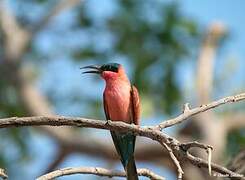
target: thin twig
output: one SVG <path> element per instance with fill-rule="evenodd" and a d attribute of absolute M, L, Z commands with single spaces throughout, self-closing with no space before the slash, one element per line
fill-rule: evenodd
<path fill-rule="evenodd" d="M 211 172 L 212 171 L 211 166 L 212 153 L 212 149 L 210 148 L 209 147 L 207 151 L 208 155 L 208 170 L 210 177 L 212 175 Z"/>
<path fill-rule="evenodd" d="M 149 126 L 141 127 L 131 124 L 120 122 L 105 121 L 99 120 L 80 118 L 71 117 L 53 116 L 35 116 L 33 117 L 25 117 L 19 118 L 17 117 L 0 119 L 0 128 L 14 127 L 27 126 L 39 126 L 43 125 L 58 126 L 65 126 L 86 127 L 102 129 L 113 130 L 121 132 L 131 132 L 135 134 L 135 135 L 147 137 L 153 140 L 158 141 L 161 145 L 166 144 L 171 150 L 173 155 L 181 159 L 188 159 L 191 163 L 200 167 L 204 167 L 208 168 L 210 163 L 200 158 L 192 156 L 192 155 L 180 148 L 186 145 L 184 145 L 174 138 L 162 132 L 154 126 Z M 207 110 L 229 102 L 234 102 L 239 101 L 245 99 L 245 93 L 234 96 L 230 96 L 203 106 L 187 111 L 186 111 L 184 119 L 191 116 L 202 112 Z M 213 171 L 231 176 L 243 176 L 229 170 L 224 167 L 216 165 L 212 163 L 211 164 Z M 175 122 L 171 125 L 178 123 L 183 122 L 183 118 L 179 121 L 177 123 L 178 117 L 174 119 L 168 121 Z M 192 146 L 203 148 L 199 143 L 194 142 Z M 156 126 L 159 127 L 160 125 Z"/>
<path fill-rule="evenodd" d="M 239 174 L 229 170 L 226 168 L 222 166 L 218 165 L 214 163 L 211 163 L 211 166 L 212 170 L 216 172 L 219 171 L 218 174 L 220 174 L 226 177 L 234 178 L 238 178 L 244 180 L 245 180 L 245 178 L 243 174 Z M 208 168 L 209 164 L 208 161 L 205 160 L 198 157 L 196 157 L 187 152 L 186 156 L 184 156 L 184 158 L 194 165 L 194 166 Z M 218 173 L 213 173 L 213 175 L 215 175 Z"/>
<path fill-rule="evenodd" d="M 192 141 L 194 142 L 182 143 L 181 147 L 184 151 L 188 151 L 190 148 L 197 147 L 207 150 L 210 148 L 210 149 L 214 149 L 213 148 L 212 146 L 197 142 L 198 141 Z"/>
<path fill-rule="evenodd" d="M 126 173 L 121 171 L 111 170 L 106 169 L 97 167 L 79 167 L 75 168 L 69 167 L 67 168 L 66 168 L 54 171 L 44 175 L 37 178 L 37 180 L 50 180 L 59 177 L 68 175 L 81 174 L 91 174 L 99 176 L 115 177 L 126 177 Z M 144 176 L 154 180 L 164 180 L 165 178 L 154 173 L 148 169 L 137 169 L 137 172 L 139 176 Z"/>
<path fill-rule="evenodd" d="M 245 99 L 245 93 L 241 93 L 241 94 L 236 95 L 223 98 L 216 101 L 214 101 L 208 104 L 202 105 L 199 107 L 191 109 L 187 111 L 186 111 L 180 115 L 173 119 L 168 120 L 161 123 L 156 127 L 161 130 L 162 129 L 173 126 L 174 125 L 182 122 L 195 115 L 217 107 L 221 105 L 223 105 L 229 103 L 237 102 Z"/>
<path fill-rule="evenodd" d="M 179 141 L 172 137 L 160 131 L 153 127 L 145 126 L 146 127 L 141 127 L 131 124 L 121 122 L 117 122 L 97 120 L 81 118 L 70 117 L 52 116 L 35 116 L 33 117 L 24 117 L 20 118 L 16 117 L 0 119 L 0 128 L 18 127 L 25 126 L 39 126 L 43 125 L 56 126 L 65 126 L 84 127 L 113 130 L 121 132 L 132 132 L 136 135 L 147 137 L 153 140 L 157 141 L 161 144 L 165 143 L 172 149 L 174 154 L 181 159 L 189 160 L 192 164 L 207 168 L 208 166 L 208 162 L 204 160 L 194 156 L 190 157 L 185 151 L 181 150 L 181 145 L 182 145 Z M 224 167 L 216 165 L 212 163 L 211 164 L 213 171 L 223 174 L 227 174 L 231 176 L 241 176 L 241 175 L 233 172 Z"/>
<path fill-rule="evenodd" d="M 181 167 L 180 163 L 176 157 L 175 156 L 172 150 L 167 144 L 163 143 L 163 145 L 167 150 L 168 151 L 170 156 L 174 163 L 177 168 L 178 174 L 178 180 L 181 180 L 182 178 L 182 176 L 184 173 Z"/>
<path fill-rule="evenodd" d="M 136 125 L 132 124 L 128 124 L 120 121 L 115 122 L 111 121 L 89 119 L 76 117 L 53 116 L 34 116 L 32 117 L 18 117 L 6 118 L 0 119 L 0 128 L 20 127 L 23 126 L 41 126 L 45 125 L 54 126 L 63 126 L 84 127 L 102 129 L 112 130 L 120 132 L 132 132 L 136 135 L 147 137 L 161 143 L 165 143 L 168 145 L 175 145 L 179 146 L 179 142 L 175 139 L 164 133 L 149 126 L 140 127 Z"/>
<path fill-rule="evenodd" d="M 205 149 L 208 155 L 208 170 L 210 177 L 211 175 L 211 160 L 213 147 L 212 146 L 201 143 L 195 141 L 193 142 L 183 143 L 181 146 L 181 148 L 185 151 L 187 151 L 194 147 L 199 147 L 197 148 Z"/>

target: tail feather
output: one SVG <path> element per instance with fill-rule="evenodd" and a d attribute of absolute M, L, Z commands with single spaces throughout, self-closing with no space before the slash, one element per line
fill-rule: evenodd
<path fill-rule="evenodd" d="M 138 178 L 136 166 L 134 158 L 134 156 L 131 156 L 131 157 L 128 162 L 127 166 L 125 168 L 127 176 L 127 180 L 138 180 Z"/>
<path fill-rule="evenodd" d="M 127 176 L 127 180 L 138 180 L 137 171 L 134 158 L 134 153 L 135 141 L 136 137 L 132 134 L 119 133 L 114 131 L 111 131 L 112 138 L 117 151 L 126 172 Z"/>

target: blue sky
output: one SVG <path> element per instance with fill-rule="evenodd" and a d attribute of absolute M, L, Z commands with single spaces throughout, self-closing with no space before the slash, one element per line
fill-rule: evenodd
<path fill-rule="evenodd" d="M 229 34 L 230 34 L 229 38 L 226 42 L 222 53 L 218 54 L 218 61 L 224 61 L 228 58 L 233 56 L 238 61 L 239 65 L 237 72 L 243 73 L 242 69 L 244 69 L 245 67 L 245 25 L 243 22 L 243 17 L 245 17 L 245 13 L 244 9 L 245 5 L 245 1 L 241 0 L 232 1 L 226 0 L 221 0 L 213 1 L 209 0 L 203 1 L 186 0 L 181 2 L 181 8 L 186 16 L 187 15 L 197 20 L 197 22 L 206 27 L 213 22 L 219 21 L 223 23 L 227 28 Z M 243 83 L 245 83 L 245 76 L 240 76 L 241 74 L 238 75 L 243 79 Z"/>
<path fill-rule="evenodd" d="M 233 94 L 240 92 L 244 89 L 245 85 L 245 77 L 244 73 L 245 65 L 245 25 L 242 21 L 242 19 L 245 15 L 245 11 L 242 9 L 245 5 L 245 1 L 239 0 L 232 2 L 228 0 L 220 1 L 222 0 L 213 1 L 209 0 L 203 1 L 186 0 L 184 1 L 179 1 L 181 5 L 181 11 L 184 15 L 193 19 L 201 25 L 201 30 L 205 32 L 210 25 L 214 22 L 219 22 L 223 23 L 226 28 L 228 33 L 228 37 L 222 47 L 218 49 L 216 56 L 215 63 L 215 68 L 214 72 L 215 76 L 214 87 L 216 87 L 216 92 L 214 92 L 213 98 L 216 98 Z M 177 77 L 180 82 L 184 81 L 185 83 L 183 88 L 188 90 L 193 88 L 193 77 L 195 77 L 195 64 L 191 65 L 184 65 L 179 67 L 179 74 L 182 74 Z M 186 97 L 187 102 L 192 96 L 192 93 L 188 94 L 187 92 Z"/>

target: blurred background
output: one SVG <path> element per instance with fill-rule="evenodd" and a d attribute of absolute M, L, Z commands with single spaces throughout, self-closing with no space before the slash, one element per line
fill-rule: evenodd
<path fill-rule="evenodd" d="M 83 76 L 79 67 L 92 64 L 101 64 L 109 62 L 115 62 L 123 64 L 133 84 L 138 87 L 141 96 L 142 112 L 141 125 L 155 125 L 169 118 L 174 117 L 181 113 L 183 104 L 187 102 L 193 107 L 212 100 L 242 92 L 245 88 L 245 77 L 244 73 L 245 65 L 245 26 L 243 22 L 245 1 L 239 0 L 233 2 L 226 0 L 213 1 L 209 0 L 204 1 L 142 0 L 56 0 L 52 1 L 44 0 L 0 0 L 0 117 L 43 115 L 50 115 L 54 114 L 99 119 L 105 119 L 102 104 L 102 94 L 105 83 L 96 76 Z M 96 129 L 75 128 L 34 127 L 32 128 L 12 128 L 0 130 L 0 167 L 6 169 L 10 179 L 32 179 L 45 173 L 62 167 L 95 166 L 123 170 L 115 151 L 109 132 Z M 224 106 L 213 111 L 204 113 L 191 119 L 188 122 L 163 130 L 183 142 L 196 140 L 214 146 L 213 161 L 239 172 L 233 165 L 232 161 L 239 152 L 245 149 L 245 103 L 237 103 Z M 171 180 L 176 178 L 176 170 L 166 152 L 156 143 L 144 138 L 137 138 L 136 161 L 139 168 L 148 168 L 161 175 Z M 183 165 L 185 179 L 208 179 L 206 171 L 185 163 Z M 75 175 L 59 179 L 107 179 L 90 175 Z M 205 152 L 192 152 L 197 155 L 207 159 Z"/>

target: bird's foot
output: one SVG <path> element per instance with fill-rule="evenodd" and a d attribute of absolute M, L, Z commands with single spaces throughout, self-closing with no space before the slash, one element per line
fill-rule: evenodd
<path fill-rule="evenodd" d="M 106 120 L 105 126 L 106 125 L 107 126 L 111 125 L 111 121 L 110 120 Z"/>

